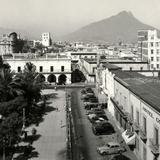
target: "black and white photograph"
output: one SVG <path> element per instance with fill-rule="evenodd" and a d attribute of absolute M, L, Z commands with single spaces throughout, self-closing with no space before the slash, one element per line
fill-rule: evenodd
<path fill-rule="evenodd" d="M 160 160 L 160 0 L 0 0 L 0 160 Z"/>

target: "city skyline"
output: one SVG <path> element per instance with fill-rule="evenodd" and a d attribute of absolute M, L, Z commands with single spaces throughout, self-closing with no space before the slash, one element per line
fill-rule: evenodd
<path fill-rule="evenodd" d="M 124 10 L 132 12 L 134 16 L 144 23 L 160 29 L 160 23 L 158 20 L 158 15 L 160 8 L 160 1 L 156 0 L 151 1 L 149 0 L 140 0 L 142 1 L 134 0 L 122 0 L 118 1 L 114 0 L 113 1 L 105 0 L 101 0 L 101 2 L 97 0 L 66 0 L 68 1 L 62 0 L 58 1 L 54 0 L 28 0 L 26 1 L 22 0 L 18 0 L 10 1 L 12 0 L 1 1 L 0 12 L 1 16 L 0 17 L 0 27 L 26 30 L 39 33 L 48 31 L 52 33 L 53 35 L 58 36 L 64 35 L 76 30 L 86 25 L 109 17 L 115 15 Z"/>

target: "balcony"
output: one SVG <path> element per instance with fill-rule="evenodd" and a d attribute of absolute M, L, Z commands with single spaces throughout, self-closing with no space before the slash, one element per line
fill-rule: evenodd
<path fill-rule="evenodd" d="M 151 151 L 156 157 L 159 156 L 160 152 L 160 145 L 159 144 L 155 144 L 154 140 L 155 139 L 151 138 L 149 140 L 149 146 L 151 150 Z"/>
<path fill-rule="evenodd" d="M 143 142 L 146 143 L 147 139 L 147 136 L 142 127 L 140 127 L 140 137 Z"/>

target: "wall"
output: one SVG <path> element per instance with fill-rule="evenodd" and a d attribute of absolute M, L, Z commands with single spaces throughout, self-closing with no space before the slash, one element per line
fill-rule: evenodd
<path fill-rule="evenodd" d="M 110 63 L 122 68 L 122 70 L 131 70 L 132 67 L 132 70 L 141 70 L 141 67 L 143 67 L 142 71 L 143 70 L 148 70 L 149 68 L 147 61 L 146 63 L 138 63 L 134 62 L 136 63 L 132 62 L 128 63 L 130 62 L 127 63 L 123 62 L 120 63 L 116 62 L 110 62 Z"/>

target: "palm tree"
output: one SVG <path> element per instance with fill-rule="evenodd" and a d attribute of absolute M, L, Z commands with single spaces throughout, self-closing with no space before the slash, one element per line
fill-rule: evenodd
<path fill-rule="evenodd" d="M 13 80 L 14 74 L 14 72 L 11 72 L 11 70 L 9 64 L 4 63 L 1 57 L 0 58 L 0 102 L 3 102 L 8 101 L 12 99 L 13 99 L 20 94 L 21 94 L 20 90 L 15 89 L 18 87 L 15 87 L 19 84 L 15 83 L 17 82 Z"/>
<path fill-rule="evenodd" d="M 42 82 L 38 81 L 38 73 L 36 73 L 36 69 L 34 65 L 33 64 L 29 62 L 28 64 L 27 62 L 22 73 L 19 73 L 15 78 L 17 83 L 18 81 L 19 83 L 19 90 L 22 90 L 23 92 L 23 96 L 25 99 L 27 103 L 27 107 L 25 109 L 26 118 L 31 119 L 31 117 L 34 118 L 35 104 L 40 100 L 41 96 Z"/>

